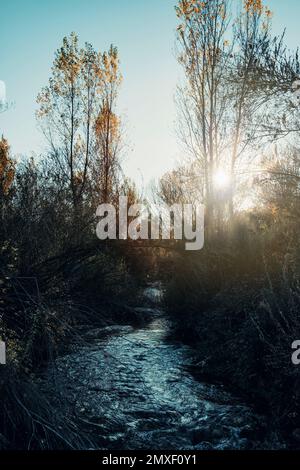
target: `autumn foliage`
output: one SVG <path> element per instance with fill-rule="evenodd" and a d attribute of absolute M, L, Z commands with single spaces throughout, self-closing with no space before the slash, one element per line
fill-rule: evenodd
<path fill-rule="evenodd" d="M 43 88 L 37 99 L 38 105 L 37 118 L 48 141 L 51 157 L 58 172 L 58 176 L 64 185 L 70 192 L 72 202 L 77 211 L 89 190 L 93 190 L 101 198 L 106 196 L 108 189 L 117 179 L 118 164 L 116 165 L 121 134 L 120 120 L 117 116 L 115 110 L 119 87 L 122 80 L 119 64 L 118 52 L 116 47 L 111 46 L 107 52 L 102 53 L 95 50 L 91 44 L 86 43 L 84 47 L 80 49 L 77 35 L 73 33 L 68 37 L 64 38 L 62 47 L 56 53 L 49 85 Z M 103 195 L 98 192 L 101 187 Z"/>
<path fill-rule="evenodd" d="M 9 153 L 9 146 L 7 141 L 3 136 L 0 142 L 0 191 L 3 196 L 7 195 L 12 185 L 15 173 L 15 166 L 14 161 L 10 158 Z"/>

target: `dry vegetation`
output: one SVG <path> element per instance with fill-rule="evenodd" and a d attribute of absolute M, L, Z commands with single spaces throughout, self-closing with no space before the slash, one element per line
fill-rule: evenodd
<path fill-rule="evenodd" d="M 298 53 L 287 52 L 283 37 L 273 37 L 270 29 L 272 14 L 262 1 L 245 0 L 238 13 L 231 11 L 228 0 L 179 0 L 176 10 L 178 18 L 178 57 L 187 79 L 177 93 L 179 134 L 187 160 L 161 179 L 156 197 L 168 204 L 203 201 L 206 208 L 206 241 L 203 251 L 187 253 L 179 247 L 177 256 L 161 256 L 159 276 L 168 281 L 165 304 L 179 337 L 194 346 L 198 356 L 195 373 L 226 384 L 245 396 L 256 406 L 268 413 L 271 423 L 285 439 L 292 436 L 292 445 L 299 446 L 300 422 L 299 371 L 291 362 L 291 343 L 300 336 L 300 260 L 299 256 L 300 200 L 299 102 L 292 84 L 299 78 L 300 68 Z M 138 200 L 135 188 L 122 174 L 121 161 L 123 145 L 122 124 L 115 108 L 121 80 L 117 48 L 111 47 L 107 53 L 97 52 L 89 43 L 80 49 L 76 34 L 71 34 L 56 53 L 49 84 L 39 93 L 37 119 L 49 145 L 49 151 L 36 161 L 29 159 L 16 163 L 4 137 L 0 143 L 0 336 L 7 343 L 8 365 L 0 370 L 0 394 L 2 404 L 0 415 L 0 448 L 88 448 L 89 440 L 82 430 L 80 437 L 72 420 L 54 412 L 35 383 L 40 369 L 79 340 L 79 326 L 137 322 L 130 309 L 149 262 L 149 256 L 129 254 L 124 244 L 100 242 L 95 237 L 95 211 L 100 201 L 115 203 L 120 194 L 128 195 L 130 204 Z"/>

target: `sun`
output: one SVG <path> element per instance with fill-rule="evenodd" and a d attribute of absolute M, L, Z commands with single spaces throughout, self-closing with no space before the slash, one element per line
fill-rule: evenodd
<path fill-rule="evenodd" d="M 213 182 L 216 189 L 225 189 L 229 187 L 230 183 L 230 177 L 228 173 L 221 169 L 219 169 L 214 173 L 213 178 Z"/>

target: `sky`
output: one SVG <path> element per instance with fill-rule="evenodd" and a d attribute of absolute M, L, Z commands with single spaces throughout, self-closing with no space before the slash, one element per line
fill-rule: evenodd
<path fill-rule="evenodd" d="M 126 131 L 126 151 L 123 158 L 124 171 L 137 182 L 138 186 L 146 186 L 154 179 L 173 167 L 180 158 L 180 148 L 175 129 L 176 109 L 174 98 L 176 87 L 182 74 L 175 55 L 175 35 L 177 20 L 174 10 L 175 0 L 0 0 L 1 27 L 0 32 L 0 79 L 6 83 L 7 99 L 15 103 L 8 112 L 0 114 L 0 131 L 9 141 L 13 154 L 29 155 L 33 152 L 38 155 L 46 151 L 46 143 L 35 121 L 36 97 L 43 86 L 47 85 L 55 51 L 61 44 L 63 37 L 74 31 L 78 34 L 81 43 L 90 42 L 98 50 L 105 51 L 112 43 L 119 48 L 123 78 L 118 105 L 118 112 L 123 118 Z M 269 0 L 268 5 L 274 13 L 273 31 L 276 35 L 286 28 L 286 42 L 291 49 L 299 45 L 300 0 Z"/>

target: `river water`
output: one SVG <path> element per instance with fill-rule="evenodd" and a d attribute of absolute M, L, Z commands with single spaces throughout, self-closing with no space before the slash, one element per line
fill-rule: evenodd
<path fill-rule="evenodd" d="M 55 384 L 59 384 L 63 396 L 73 414 L 77 416 L 79 423 L 93 426 L 95 436 L 101 436 L 99 448 L 110 449 L 248 449 L 266 446 L 262 442 L 264 419 L 255 414 L 252 409 L 228 393 L 221 387 L 197 381 L 189 371 L 189 366 L 193 361 L 193 352 L 189 347 L 177 342 L 170 342 L 167 338 L 169 325 L 162 310 L 153 301 L 159 301 L 160 293 L 159 288 L 150 288 L 145 291 L 145 297 L 152 301 L 152 305 L 140 309 L 141 314 L 148 316 L 150 320 L 145 327 L 138 329 L 127 327 L 116 328 L 112 334 L 104 338 L 98 338 L 96 333 L 93 340 L 76 352 L 57 359 L 55 371 L 49 371 Z"/>

